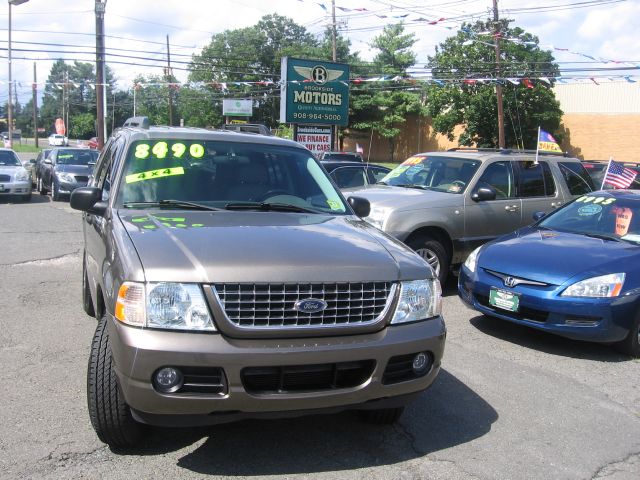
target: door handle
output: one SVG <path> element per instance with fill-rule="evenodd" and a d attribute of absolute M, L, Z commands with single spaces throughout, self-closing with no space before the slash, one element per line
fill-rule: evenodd
<path fill-rule="evenodd" d="M 562 206 L 562 202 L 552 202 L 551 205 L 551 207 L 556 208 Z"/>
<path fill-rule="evenodd" d="M 506 205 L 505 208 L 505 210 L 510 212 L 514 212 L 518 211 L 518 206 L 516 205 Z"/>

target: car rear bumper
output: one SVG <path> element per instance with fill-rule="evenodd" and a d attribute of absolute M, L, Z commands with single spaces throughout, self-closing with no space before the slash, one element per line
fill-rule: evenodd
<path fill-rule="evenodd" d="M 607 343 L 623 340 L 628 334 L 640 305 L 640 294 L 636 294 L 612 299 L 564 297 L 559 296 L 563 287 L 536 287 L 521 285 L 511 289 L 504 286 L 498 278 L 483 271 L 472 274 L 466 267 L 461 267 L 458 284 L 458 296 L 470 307 L 484 314 L 577 340 Z M 491 287 L 520 293 L 519 312 L 515 313 L 492 306 L 488 303 Z"/>
<path fill-rule="evenodd" d="M 411 324 L 388 327 L 379 332 L 369 334 L 316 338 L 284 339 L 234 339 L 218 334 L 187 333 L 140 329 L 127 326 L 110 317 L 109 332 L 116 373 L 126 401 L 140 421 L 157 425 L 186 424 L 216 424 L 239 418 L 301 415 L 318 411 L 335 411 L 353 408 L 381 408 L 405 403 L 429 386 L 437 376 L 443 355 L 446 329 L 441 317 Z M 369 361 L 373 369 L 362 382 L 354 386 L 266 392 L 252 391 L 244 376 L 248 369 L 257 371 L 283 367 L 294 370 L 330 364 L 349 364 Z M 152 377 L 159 368 L 168 366 L 182 368 L 209 367 L 223 369 L 225 390 L 217 393 L 159 393 L 153 386 Z M 427 352 L 432 362 L 424 375 L 390 382 L 386 373 L 390 359 L 411 354 L 411 358 L 419 352 Z"/>

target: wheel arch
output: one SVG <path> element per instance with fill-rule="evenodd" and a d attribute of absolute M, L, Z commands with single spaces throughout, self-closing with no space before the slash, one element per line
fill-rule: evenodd
<path fill-rule="evenodd" d="M 433 238 L 439 241 L 444 247 L 450 260 L 453 255 L 453 242 L 450 236 L 446 230 L 440 227 L 432 226 L 423 226 L 413 231 L 404 241 L 404 243 L 408 244 L 419 239 Z"/>

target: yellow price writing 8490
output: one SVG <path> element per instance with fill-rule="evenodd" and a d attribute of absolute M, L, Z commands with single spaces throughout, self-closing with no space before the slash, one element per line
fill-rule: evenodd
<path fill-rule="evenodd" d="M 182 158 L 187 151 L 187 149 L 191 158 L 203 158 L 205 151 L 203 144 L 193 143 L 187 147 L 185 143 L 178 142 L 170 144 L 165 141 L 159 141 L 153 144 L 147 143 L 140 143 L 135 146 L 134 157 L 138 159 L 146 159 L 151 156 L 159 159 L 163 159 L 168 157 L 173 158 Z"/>

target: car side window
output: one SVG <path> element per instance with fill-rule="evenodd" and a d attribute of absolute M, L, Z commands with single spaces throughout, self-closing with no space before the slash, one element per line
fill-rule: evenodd
<path fill-rule="evenodd" d="M 334 170 L 331 174 L 339 188 L 348 188 L 362 186 L 366 184 L 365 174 L 364 169 L 348 167 L 341 167 Z"/>
<path fill-rule="evenodd" d="M 571 195 L 582 195 L 590 192 L 596 189 L 592 179 L 583 165 L 577 162 L 560 162 L 559 165 L 560 169 L 568 187 Z M 604 177 L 604 169 L 602 175 Z"/>
<path fill-rule="evenodd" d="M 107 145 L 105 147 L 105 151 L 100 162 L 96 167 L 94 185 L 102 190 L 102 201 L 108 201 L 110 196 L 111 182 L 111 174 L 113 162 L 112 162 L 116 145 L 116 141 L 112 141 Z"/>
<path fill-rule="evenodd" d="M 556 192 L 556 187 L 552 172 L 547 162 L 539 162 L 542 166 L 544 183 L 545 185 L 545 196 L 555 196 Z"/>
<path fill-rule="evenodd" d="M 369 169 L 368 169 L 371 182 L 369 183 L 376 183 L 380 181 L 387 175 L 388 171 L 389 170 L 373 167 L 369 167 Z"/>
<path fill-rule="evenodd" d="M 517 161 L 519 173 L 519 196 L 524 198 L 533 197 L 542 197 L 546 196 L 545 182 L 543 172 L 543 162 L 536 162 L 532 160 L 528 160 L 526 161 Z"/>
<path fill-rule="evenodd" d="M 497 161 L 488 165 L 477 182 L 475 190 L 482 188 L 490 188 L 496 191 L 496 199 L 503 199 L 515 197 L 515 185 L 511 162 L 507 161 Z"/>

